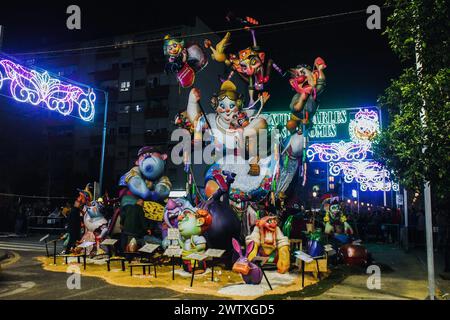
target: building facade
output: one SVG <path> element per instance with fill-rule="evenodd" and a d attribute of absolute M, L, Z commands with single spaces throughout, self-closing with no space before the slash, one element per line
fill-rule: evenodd
<path fill-rule="evenodd" d="M 36 57 L 27 63 L 46 69 L 59 76 L 83 83 L 109 92 L 104 187 L 112 193 L 116 189 L 119 178 L 133 166 L 139 148 L 145 145 L 157 146 L 169 153 L 175 142 L 171 142 L 171 132 L 176 128 L 172 122 L 179 111 L 186 108 L 189 90 L 180 88 L 175 75 L 165 73 L 166 60 L 164 56 L 161 39 L 168 34 L 174 37 L 207 33 L 213 31 L 198 18 L 193 26 L 183 25 L 170 28 L 81 43 L 79 47 L 98 47 L 115 43 L 114 48 L 102 48 L 65 55 Z M 50 194 L 70 194 L 70 188 L 82 185 L 99 177 L 105 101 L 103 93 L 97 93 L 96 114 L 93 123 L 87 123 L 76 119 L 60 117 L 51 119 L 47 127 L 49 155 Z M 225 71 L 223 65 L 210 60 L 208 66 L 196 75 L 195 86 L 201 89 L 203 104 L 209 110 L 209 99 L 219 87 L 219 78 Z M 183 166 L 176 166 L 168 161 L 167 174 L 172 181 L 174 190 L 185 190 L 186 175 L 183 171 Z M 203 45 L 204 37 L 188 37 L 185 42 L 195 42 Z M 214 34 L 208 37 L 214 42 L 219 40 Z"/>

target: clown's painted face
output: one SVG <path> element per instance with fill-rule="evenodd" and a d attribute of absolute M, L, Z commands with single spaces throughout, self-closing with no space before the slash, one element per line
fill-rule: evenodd
<path fill-rule="evenodd" d="M 264 59 L 264 53 L 260 52 L 260 53 L 256 52 L 250 48 L 245 49 L 239 52 L 239 67 L 238 72 L 242 73 L 248 76 L 251 76 L 255 74 L 262 66 Z"/>
<path fill-rule="evenodd" d="M 165 165 L 165 161 L 167 158 L 167 154 L 161 154 L 157 152 L 151 153 L 146 153 L 140 156 L 136 163 L 139 167 L 140 171 L 147 179 L 151 180 L 155 180 L 161 177 L 164 171 Z"/>
<path fill-rule="evenodd" d="M 216 111 L 221 119 L 226 123 L 229 124 L 236 119 L 237 119 L 239 113 L 239 109 L 238 102 L 230 99 L 229 97 L 225 96 L 223 99 L 218 101 L 218 103 Z"/>
<path fill-rule="evenodd" d="M 172 39 L 173 40 L 168 40 L 165 46 L 166 55 L 168 55 L 172 57 L 176 57 L 180 54 L 183 49 L 183 42 L 182 42 Z"/>

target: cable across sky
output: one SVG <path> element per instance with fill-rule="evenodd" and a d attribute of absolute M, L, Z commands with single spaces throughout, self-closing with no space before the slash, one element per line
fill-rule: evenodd
<path fill-rule="evenodd" d="M 279 22 L 257 25 L 250 27 L 244 27 L 225 29 L 223 30 L 206 32 L 179 36 L 176 38 L 183 39 L 222 33 L 235 32 L 251 29 L 259 29 L 284 26 L 305 22 L 310 22 L 353 15 L 365 13 L 367 9 L 360 9 L 362 10 L 357 10 L 345 12 L 312 17 Z M 55 54 L 77 52 L 112 48 L 116 48 L 121 45 L 134 46 L 164 41 L 163 37 L 139 41 L 129 41 L 123 44 L 119 44 L 115 43 L 113 44 L 93 46 L 73 48 L 54 50 L 38 51 L 15 53 L 12 55 L 19 56 L 27 56 L 34 55 Z M 383 6 L 381 9 L 389 8 L 389 6 Z"/>

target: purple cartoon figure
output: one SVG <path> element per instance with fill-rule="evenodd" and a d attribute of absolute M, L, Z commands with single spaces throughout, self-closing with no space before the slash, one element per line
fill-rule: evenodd
<path fill-rule="evenodd" d="M 254 285 L 260 284 L 263 276 L 262 270 L 255 264 L 248 260 L 248 254 L 253 251 L 254 246 L 254 242 L 252 241 L 247 245 L 245 257 L 243 256 L 240 244 L 237 240 L 233 238 L 232 242 L 234 250 L 239 254 L 239 258 L 234 264 L 232 269 L 233 271 L 241 274 L 243 279 L 246 284 L 256 284 Z"/>

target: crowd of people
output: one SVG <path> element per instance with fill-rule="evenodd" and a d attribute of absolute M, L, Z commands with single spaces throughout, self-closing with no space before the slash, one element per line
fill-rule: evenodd
<path fill-rule="evenodd" d="M 56 228 L 64 228 L 65 219 L 70 211 L 72 205 L 69 201 L 59 200 L 55 201 L 42 199 L 9 198 L 0 200 L 1 227 L 0 232 L 13 232 L 18 235 L 23 235 L 28 233 L 29 227 L 38 226 L 49 227 L 53 226 Z"/>

